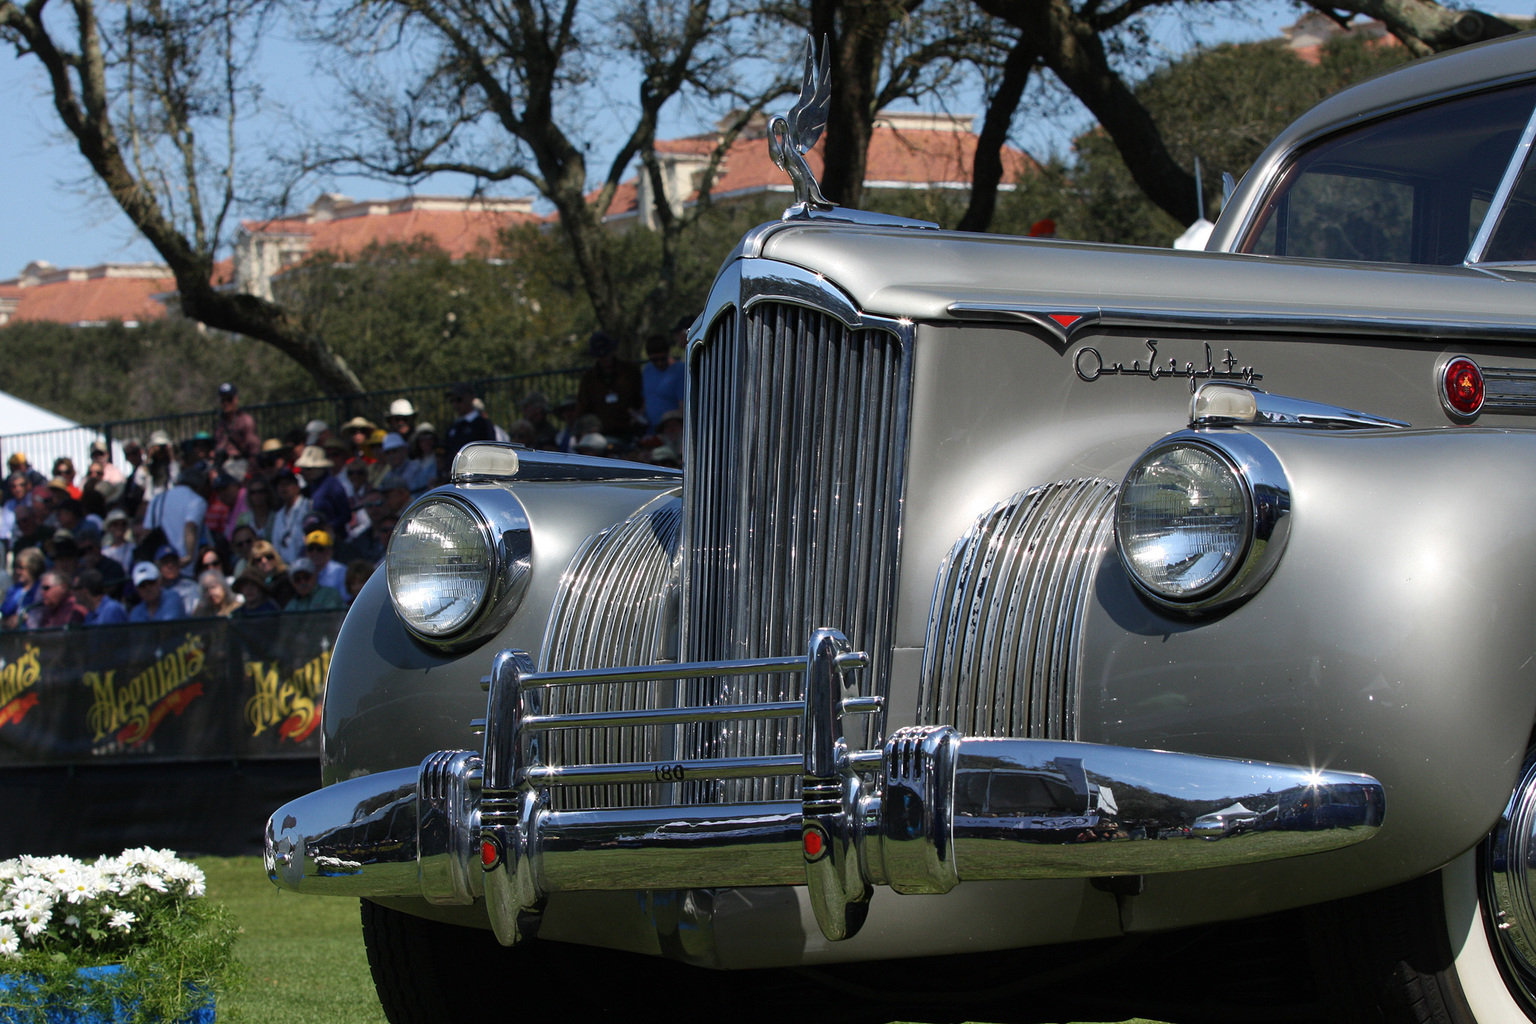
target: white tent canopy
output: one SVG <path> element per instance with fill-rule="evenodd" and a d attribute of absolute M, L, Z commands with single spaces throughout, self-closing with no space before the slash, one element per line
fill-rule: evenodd
<path fill-rule="evenodd" d="M 4 392 L 0 392 L 0 466 L 16 451 L 24 452 L 32 466 L 45 475 L 49 474 L 54 460 L 66 455 L 76 463 L 77 481 L 83 480 L 91 443 L 104 438 L 100 432 L 83 426 L 72 420 Z M 120 445 L 114 442 L 112 446 L 113 461 L 120 466 L 125 463 Z"/>

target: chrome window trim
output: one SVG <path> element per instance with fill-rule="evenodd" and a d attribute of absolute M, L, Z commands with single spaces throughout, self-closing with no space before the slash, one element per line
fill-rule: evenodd
<path fill-rule="evenodd" d="M 479 528 L 489 554 L 488 583 L 482 604 L 464 625 L 449 635 L 433 636 L 415 628 L 399 613 L 393 587 L 389 587 L 392 608 L 410 635 L 425 644 L 443 651 L 461 651 L 487 641 L 504 626 L 527 593 L 532 567 L 531 527 L 524 506 L 505 486 L 464 484 L 433 489 L 411 503 L 402 513 L 396 527 L 397 535 L 419 510 L 430 504 L 449 503 L 467 512 Z M 386 564 L 386 584 L 390 580 Z"/>
<path fill-rule="evenodd" d="M 1499 187 L 1490 201 L 1489 209 L 1463 263 L 1469 266 L 1475 266 L 1481 263 L 1516 183 L 1526 163 L 1533 143 L 1536 139 L 1536 107 L 1532 113 L 1509 161 Z"/>
<path fill-rule="evenodd" d="M 1253 201 L 1249 203 L 1242 219 L 1230 233 L 1230 243 L 1220 251 L 1238 253 L 1239 247 L 1253 230 L 1255 218 L 1267 205 L 1281 179 L 1299 154 L 1323 139 L 1343 131 L 1352 131 L 1378 121 L 1414 110 L 1481 93 L 1517 86 L 1533 79 L 1528 71 L 1476 83 L 1470 87 L 1457 87 L 1415 96 L 1398 103 L 1380 107 L 1366 115 L 1332 123 L 1295 140 L 1288 148 L 1250 169 L 1247 175 L 1259 175 L 1254 180 L 1262 182 Z M 1533 120 L 1536 120 L 1536 107 L 1533 107 Z M 1490 213 L 1497 207 L 1490 203 Z"/>
<path fill-rule="evenodd" d="M 1283 554 L 1290 530 L 1291 490 L 1287 475 L 1271 448 L 1259 438 L 1244 430 L 1182 430 L 1159 440 L 1134 461 L 1125 478 L 1150 457 L 1173 447 L 1198 447 L 1218 457 L 1234 471 L 1243 489 L 1249 520 L 1249 535 L 1241 556 L 1224 580 L 1187 600 L 1172 600 L 1145 586 L 1129 564 L 1117 526 L 1114 545 L 1126 573 L 1138 593 L 1160 608 L 1188 615 L 1218 611 L 1253 596 L 1273 574 Z"/>

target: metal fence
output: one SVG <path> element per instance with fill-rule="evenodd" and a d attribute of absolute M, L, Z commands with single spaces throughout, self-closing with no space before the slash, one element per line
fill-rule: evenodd
<path fill-rule="evenodd" d="M 102 439 L 110 444 L 115 463 L 123 465 L 122 443 L 131 438 L 144 443 L 153 431 L 164 430 L 176 446 L 204 431 L 211 433 L 219 412 L 213 411 L 175 414 L 28 433 L 0 433 L 0 459 L 21 450 L 34 468 L 47 475 L 56 458 L 67 456 L 74 461 L 82 479 L 92 443 Z M 303 429 L 311 420 L 323 420 L 334 429 L 355 416 L 362 416 L 382 427 L 391 401 L 408 398 L 417 409 L 418 423 L 433 423 L 440 435 L 454 419 L 446 398 L 447 383 L 377 391 L 336 398 L 313 398 L 242 407 L 252 414 L 261 438 L 281 438 L 290 431 Z M 493 422 L 505 426 L 519 417 L 522 399 L 531 391 L 543 391 L 552 409 L 575 395 L 582 369 L 573 369 L 474 379 L 470 380 Z"/>

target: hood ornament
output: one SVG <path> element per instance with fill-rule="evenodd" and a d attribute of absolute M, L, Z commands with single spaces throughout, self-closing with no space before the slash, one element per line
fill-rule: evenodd
<path fill-rule="evenodd" d="M 804 76 L 799 98 L 787 115 L 774 115 L 767 124 L 770 153 L 775 164 L 787 173 L 794 185 L 796 202 L 784 211 L 783 220 L 806 215 L 812 210 L 831 210 L 836 206 L 823 196 L 816 178 L 804 156 L 818 141 L 826 125 L 830 96 L 830 73 L 826 39 L 822 43 L 818 60 L 813 38 L 806 39 Z"/>

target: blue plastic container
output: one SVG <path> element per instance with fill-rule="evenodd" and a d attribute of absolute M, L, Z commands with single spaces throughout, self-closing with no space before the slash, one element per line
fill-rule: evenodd
<path fill-rule="evenodd" d="M 132 1020 L 132 1008 L 115 1005 L 110 1017 L 95 1013 L 86 1013 L 68 1006 L 50 1006 L 45 1009 L 45 1018 L 49 1024 L 125 1024 Z M 35 989 L 36 983 L 23 974 L 0 975 L 0 1002 L 11 1002 Z M 215 1003 L 210 997 L 190 1013 L 173 1024 L 215 1024 Z M 123 969 L 116 964 L 98 967 L 82 968 L 77 972 L 83 989 L 90 986 L 94 979 L 113 976 Z M 25 1019 L 16 1011 L 0 1006 L 0 1024 L 17 1024 Z"/>

